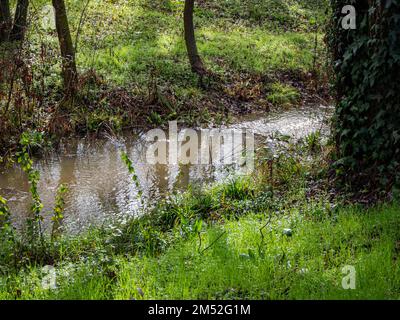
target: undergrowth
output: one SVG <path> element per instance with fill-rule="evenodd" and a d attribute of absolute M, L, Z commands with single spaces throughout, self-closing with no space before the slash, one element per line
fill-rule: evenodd
<path fill-rule="evenodd" d="M 82 1 L 70 0 L 66 1 L 73 41 L 77 46 L 77 62 L 79 74 L 79 90 L 73 105 L 67 110 L 61 109 L 62 95 L 57 37 L 50 18 L 49 2 L 42 0 L 34 0 L 30 13 L 30 24 L 24 45 L 13 49 L 11 57 L 18 57 L 18 62 L 10 58 L 9 50 L 0 47 L 0 64 L 5 73 L 0 85 L 0 155 L 15 148 L 21 133 L 28 129 L 36 129 L 54 138 L 70 134 L 108 131 L 117 132 L 127 128 L 161 126 L 173 119 L 191 125 L 227 122 L 233 116 L 258 110 L 266 112 L 280 101 L 270 102 L 267 97 L 275 94 L 272 83 L 295 84 L 303 99 L 309 98 L 314 94 L 325 94 L 326 72 L 326 55 L 322 38 L 326 4 L 325 0 L 296 1 L 292 0 L 198 1 L 195 14 L 196 32 L 200 54 L 213 76 L 202 86 L 190 69 L 184 44 L 182 14 L 183 2 L 175 0 L 162 1 L 132 0 L 109 1 L 105 0 Z M 298 100 L 289 98 L 290 103 L 296 104 Z"/>
<path fill-rule="evenodd" d="M 332 191 L 325 182 L 329 147 L 322 143 L 318 134 L 314 134 L 303 141 L 295 144 L 282 140 L 283 150 L 274 157 L 260 150 L 257 170 L 253 175 L 241 177 L 201 190 L 192 188 L 185 193 L 174 195 L 159 203 L 142 217 L 124 220 L 107 227 L 92 228 L 80 235 L 61 235 L 55 238 L 46 237 L 38 243 L 34 256 L 31 248 L 16 235 L 8 233 L 9 227 L 2 228 L 0 282 L 0 298 L 5 299 L 311 299 L 398 299 L 400 283 L 398 261 L 400 232 L 399 207 L 395 202 L 368 209 L 354 205 L 349 205 L 332 196 Z M 354 267 L 356 274 L 355 290 L 343 290 L 342 282 L 347 273 L 343 271 L 346 266 Z M 49 277 L 49 265 L 56 275 L 54 286 L 46 287 L 42 282 Z M 9 215 L 6 202 L 1 199 L 0 211 L 5 218 Z"/>

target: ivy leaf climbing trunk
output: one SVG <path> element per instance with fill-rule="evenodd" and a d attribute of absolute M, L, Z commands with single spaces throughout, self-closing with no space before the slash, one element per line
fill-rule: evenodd
<path fill-rule="evenodd" d="M 400 0 L 387 1 L 383 0 L 355 1 L 354 5 L 356 9 L 357 25 L 355 30 L 347 30 L 340 26 L 343 18 L 342 8 L 348 4 L 348 0 L 332 0 L 333 16 L 328 38 L 333 58 L 336 77 L 335 81 L 336 91 L 336 112 L 334 126 L 337 149 L 337 157 L 335 167 L 337 173 L 353 191 L 367 195 L 380 193 L 389 194 L 393 187 L 400 184 L 400 83 L 399 79 L 400 69 Z"/>

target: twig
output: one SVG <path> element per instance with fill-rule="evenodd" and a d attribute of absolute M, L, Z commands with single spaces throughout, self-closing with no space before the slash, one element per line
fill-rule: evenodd
<path fill-rule="evenodd" d="M 223 231 L 212 243 L 200 252 L 200 254 L 202 254 L 207 250 L 213 246 L 216 242 L 222 238 L 222 236 L 226 234 L 226 231 Z"/>
<path fill-rule="evenodd" d="M 75 40 L 75 52 L 77 52 L 78 46 L 78 42 L 81 29 L 83 23 L 83 19 L 86 12 L 88 6 L 90 2 L 90 0 L 87 0 L 87 1 L 81 13 L 81 14 L 77 30 Z"/>
<path fill-rule="evenodd" d="M 261 241 L 259 245 L 259 253 L 261 252 L 261 248 L 264 243 L 265 235 L 264 237 L 263 230 L 270 224 L 272 217 L 272 215 L 270 215 L 268 220 L 266 224 L 261 227 L 259 231 L 260 231 L 261 237 Z"/>

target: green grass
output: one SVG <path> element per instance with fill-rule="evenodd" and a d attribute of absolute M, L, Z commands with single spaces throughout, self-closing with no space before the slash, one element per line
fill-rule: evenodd
<path fill-rule="evenodd" d="M 111 12 L 113 18 L 100 23 L 105 30 L 99 38 L 98 33 L 93 33 L 93 28 L 87 23 L 79 57 L 80 65 L 84 67 L 92 67 L 111 80 L 119 84 L 136 83 L 142 85 L 147 81 L 151 70 L 156 69 L 161 79 L 173 85 L 196 86 L 196 78 L 190 73 L 183 39 L 181 18 L 182 6 L 175 1 L 170 1 L 172 9 L 164 12 L 158 7 L 147 7 L 139 2 L 133 5 L 120 1 L 120 5 Z M 313 51 L 313 35 L 306 32 L 307 28 L 296 30 L 292 28 L 288 30 L 273 28 L 269 25 L 260 25 L 252 23 L 250 18 L 243 20 L 237 19 L 237 12 L 226 11 L 228 18 L 218 16 L 219 12 L 215 9 L 200 8 L 196 14 L 198 43 L 200 52 L 210 69 L 222 75 L 227 72 L 267 73 L 278 70 L 308 70 L 312 67 Z M 101 2 L 90 10 L 93 18 L 110 8 Z M 285 12 L 285 18 L 295 14 L 295 10 Z M 269 17 L 267 9 L 259 14 Z M 227 7 L 235 6 L 233 0 Z"/>
<path fill-rule="evenodd" d="M 159 257 L 118 255 L 108 258 L 99 256 L 85 259 L 78 263 L 57 266 L 57 290 L 44 290 L 41 286 L 43 276 L 39 268 L 33 267 L 26 272 L 14 276 L 0 278 L 0 299 L 105 299 L 298 299 L 398 299 L 400 295 L 400 269 L 398 263 L 400 232 L 400 207 L 396 205 L 384 205 L 367 211 L 356 207 L 346 207 L 329 213 L 315 202 L 302 212 L 295 210 L 288 216 L 275 215 L 263 230 L 264 241 L 259 230 L 269 221 L 265 214 L 250 215 L 205 228 L 201 234 L 201 246 L 197 237 L 178 241 Z M 342 289 L 342 268 L 348 265 L 356 268 L 356 290 L 346 290 Z M 284 228 L 291 228 L 293 233 L 290 237 L 283 234 Z M 201 252 L 211 244 L 210 248 Z"/>
<path fill-rule="evenodd" d="M 396 299 L 400 298 L 400 207 L 398 201 L 369 208 L 342 203 L 339 197 L 332 202 L 328 189 L 324 188 L 327 167 L 326 154 L 330 147 L 321 144 L 319 135 L 312 135 L 303 142 L 287 145 L 273 163 L 273 177 L 269 176 L 269 154 L 260 151 L 257 169 L 253 175 L 234 179 L 202 190 L 192 189 L 183 194 L 174 195 L 162 202 L 142 217 L 90 230 L 80 235 L 64 235 L 54 241 L 28 242 L 22 237 L 15 237 L 14 244 L 0 237 L 0 299 Z M 356 269 L 356 289 L 344 290 L 341 282 L 345 276 L 342 271 L 347 265 Z M 54 266 L 57 276 L 55 289 L 44 289 L 42 283 L 46 275 L 42 268 L 46 265 Z"/>
<path fill-rule="evenodd" d="M 203 248 L 212 242 L 225 230 L 225 235 L 209 249 L 202 254 L 198 253 L 199 240 L 195 239 L 178 243 L 159 258 L 136 258 L 130 261 L 122 260 L 117 279 L 115 295 L 116 299 L 141 298 L 136 288 L 142 288 L 146 299 L 355 299 L 359 298 L 372 299 L 398 299 L 400 295 L 400 271 L 397 260 L 399 251 L 400 221 L 398 205 L 366 211 L 349 208 L 340 210 L 334 217 L 326 217 L 321 221 L 313 220 L 314 209 L 310 208 L 309 216 L 294 214 L 287 218 L 275 217 L 264 231 L 265 237 L 263 242 L 260 230 L 267 220 L 263 215 L 246 217 L 207 229 L 202 236 Z M 342 268 L 350 264 L 356 268 L 356 290 L 342 290 Z M 283 229 L 289 227 L 293 230 L 293 237 L 283 235 Z"/>
<path fill-rule="evenodd" d="M 280 83 L 273 83 L 270 88 L 271 93 L 267 96 L 267 100 L 271 102 L 272 104 L 280 106 L 289 106 L 294 104 L 299 101 L 300 97 L 301 98 L 300 94 L 297 89 L 289 85 L 285 85 Z"/>
<path fill-rule="evenodd" d="M 81 1 L 69 0 L 67 4 L 71 30 L 75 42 L 77 32 L 80 25 L 77 55 L 79 69 L 83 70 L 92 69 L 113 83 L 130 87 L 146 87 L 151 73 L 155 70 L 162 82 L 177 87 L 196 87 L 196 77 L 191 74 L 186 55 L 183 37 L 183 24 L 182 19 L 183 1 L 167 0 L 154 3 L 146 0 L 119 0 L 111 2 L 104 0 L 94 0 L 90 2 L 81 24 L 81 15 L 86 3 Z M 306 1 L 280 0 L 259 1 L 255 0 L 231 0 L 222 2 L 214 0 L 197 4 L 195 15 L 199 51 L 210 69 L 220 74 L 245 72 L 263 74 L 279 70 L 308 70 L 312 67 L 314 39 L 312 31 L 316 22 L 322 23 L 327 5 L 325 0 Z M 35 0 L 35 7 L 38 8 L 30 34 L 34 44 L 42 40 L 53 49 L 57 51 L 57 40 L 54 33 L 43 27 L 43 14 L 49 10 L 38 10 L 49 3 L 43 0 Z"/>

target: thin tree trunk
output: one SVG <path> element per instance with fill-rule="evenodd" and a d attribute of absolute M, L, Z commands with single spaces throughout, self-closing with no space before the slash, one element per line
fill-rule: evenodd
<path fill-rule="evenodd" d="M 200 56 L 199 57 L 196 41 L 194 29 L 193 15 L 194 7 L 194 0 L 185 0 L 184 17 L 184 22 L 185 40 L 189 59 L 192 71 L 202 76 L 206 73 L 205 68 Z"/>
<path fill-rule="evenodd" d="M 71 97 L 75 92 L 76 86 L 77 72 L 75 58 L 75 51 L 72 42 L 72 40 L 68 22 L 64 0 L 52 0 L 53 5 L 55 10 L 55 15 L 56 27 L 58 35 L 62 59 L 62 73 L 64 84 L 64 88 L 66 96 Z"/>
<path fill-rule="evenodd" d="M 21 41 L 24 39 L 26 28 L 27 30 L 27 19 L 29 3 L 29 0 L 18 0 L 16 9 L 15 13 L 14 24 L 12 29 L 10 35 L 9 39 L 12 41 Z"/>
<path fill-rule="evenodd" d="M 6 42 L 8 40 L 11 27 L 12 23 L 10 9 L 9 0 L 0 0 L 0 43 Z"/>

